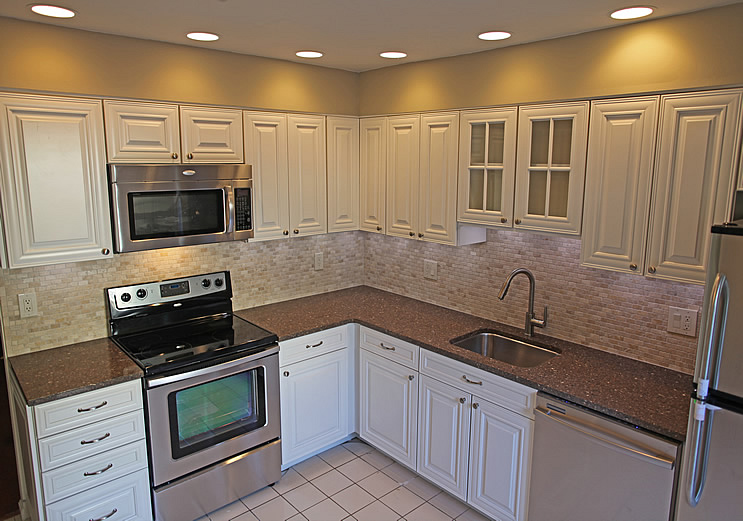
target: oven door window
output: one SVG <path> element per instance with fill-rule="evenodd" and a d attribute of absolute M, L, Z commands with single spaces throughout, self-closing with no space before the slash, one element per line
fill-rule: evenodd
<path fill-rule="evenodd" d="M 202 190 L 129 192 L 128 198 L 131 240 L 139 240 L 207 234 L 221 233 L 225 231 L 225 218 L 224 191 L 220 189 Z"/>
<path fill-rule="evenodd" d="M 177 459 L 257 429 L 266 426 L 265 368 L 261 366 L 254 369 L 173 392 L 168 395 L 168 406 L 170 426 L 172 457 Z"/>

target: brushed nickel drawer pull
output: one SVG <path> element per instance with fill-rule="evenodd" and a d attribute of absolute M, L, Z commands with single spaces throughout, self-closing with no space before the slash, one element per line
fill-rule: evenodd
<path fill-rule="evenodd" d="M 79 408 L 77 409 L 78 413 L 88 412 L 99 409 L 106 405 L 107 405 L 107 401 L 103 401 L 103 402 L 96 406 L 95 406 L 88 408 Z"/>
<path fill-rule="evenodd" d="M 110 463 L 104 468 L 100 470 L 93 472 L 86 472 L 85 471 L 84 476 L 88 477 L 101 474 L 106 471 L 111 469 L 113 467 L 113 463 Z"/>
<path fill-rule="evenodd" d="M 391 347 L 385 346 L 381 341 L 380 344 L 379 344 L 382 349 L 390 351 L 395 351 L 395 347 L 393 346 Z"/>
<path fill-rule="evenodd" d="M 111 517 L 118 512 L 118 508 L 114 508 L 110 513 L 101 517 L 94 519 L 92 518 L 88 521 L 103 521 Z"/>
<path fill-rule="evenodd" d="M 481 381 L 476 381 L 470 380 L 465 374 L 464 376 L 463 374 L 462 379 L 468 383 L 478 385 L 483 385 L 483 382 Z"/>
<path fill-rule="evenodd" d="M 107 438 L 111 435 L 109 431 L 102 436 L 98 438 L 91 440 L 81 440 L 80 444 L 82 445 L 93 444 L 103 440 Z"/>
<path fill-rule="evenodd" d="M 306 345 L 306 349 L 308 349 L 318 347 L 322 345 L 323 343 L 322 339 L 321 341 L 316 344 L 312 345 Z"/>

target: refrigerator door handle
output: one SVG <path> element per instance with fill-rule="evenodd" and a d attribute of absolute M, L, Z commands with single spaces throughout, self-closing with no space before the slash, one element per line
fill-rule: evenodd
<path fill-rule="evenodd" d="M 699 503 L 704 487 L 707 475 L 707 470 L 709 455 L 710 441 L 714 412 L 717 407 L 707 405 L 703 402 L 695 401 L 694 418 L 694 425 L 691 439 L 692 447 L 690 453 L 690 460 L 686 463 L 691 466 L 691 470 L 688 474 L 688 502 L 693 508 Z"/>
<path fill-rule="evenodd" d="M 706 348 L 699 375 L 697 394 L 698 398 L 702 400 L 706 399 L 708 386 L 716 387 L 717 383 L 722 352 L 729 300 L 729 287 L 726 275 L 722 273 L 718 273 L 714 281 L 711 293 L 712 297 L 706 331 L 707 337 L 705 341 Z"/>

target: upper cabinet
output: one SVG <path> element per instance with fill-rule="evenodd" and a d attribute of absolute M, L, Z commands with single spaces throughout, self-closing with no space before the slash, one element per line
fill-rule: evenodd
<path fill-rule="evenodd" d="M 557 104 L 521 107 L 519 111 L 517 162 L 516 169 L 516 184 L 514 204 L 514 226 L 519 228 L 575 235 L 580 235 L 582 212 L 587 140 L 589 102 L 570 102 Z"/>
<path fill-rule="evenodd" d="M 359 230 L 359 118 L 329 117 L 327 119 L 327 196 L 328 232 L 337 232 L 355 230 Z"/>
<path fill-rule="evenodd" d="M 360 119 L 360 195 L 359 202 L 360 224 L 359 229 L 366 231 L 380 233 L 385 233 L 386 176 L 387 140 L 387 118 L 383 117 Z"/>
<path fill-rule="evenodd" d="M 495 110 L 462 112 L 460 116 L 460 143 L 458 201 L 458 220 L 462 222 L 507 227 L 513 226 L 513 207 L 515 178 L 516 134 L 517 109 L 513 107 Z"/>
<path fill-rule="evenodd" d="M 0 138 L 2 169 L 2 203 L 9 268 L 21 267 L 107 258 L 111 258 L 112 240 L 108 196 L 102 106 L 99 100 L 6 94 L 0 97 Z"/>
<path fill-rule="evenodd" d="M 387 190 L 386 213 L 387 217 L 386 234 L 404 237 L 415 237 L 417 233 L 419 170 L 420 134 L 420 116 L 415 116 L 392 117 L 388 118 L 387 131 L 388 140 L 387 151 Z"/>
<path fill-rule="evenodd" d="M 326 160 L 326 133 L 324 116 L 288 115 L 288 138 L 290 225 L 292 235 L 313 235 L 327 232 Z"/>
<path fill-rule="evenodd" d="M 144 103 L 107 100 L 104 104 L 106 120 L 107 148 L 110 163 L 243 163 L 243 149 L 241 111 L 237 110 L 167 104 Z"/>

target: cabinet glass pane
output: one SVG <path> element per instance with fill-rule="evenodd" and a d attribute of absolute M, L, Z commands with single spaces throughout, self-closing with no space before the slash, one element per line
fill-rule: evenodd
<path fill-rule="evenodd" d="M 553 140 L 552 163 L 553 166 L 569 166 L 571 157 L 572 127 L 573 123 L 572 119 L 554 120 L 554 133 Z"/>
<path fill-rule="evenodd" d="M 548 162 L 549 142 L 550 128 L 550 120 L 545 120 L 541 121 L 532 121 L 532 128 L 531 153 L 531 166 L 546 165 Z"/>
<path fill-rule="evenodd" d="M 471 152 L 470 165 L 484 165 L 485 159 L 485 138 L 486 128 L 485 123 L 477 123 L 475 124 L 471 124 L 471 145 L 470 143 Z"/>
<path fill-rule="evenodd" d="M 470 169 L 469 186 L 469 201 L 468 208 L 472 209 L 483 210 L 484 177 L 484 171 L 481 169 Z"/>
<path fill-rule="evenodd" d="M 501 211 L 502 187 L 502 178 L 503 172 L 500 170 L 489 169 L 487 172 L 487 191 L 486 210 L 491 211 Z"/>
<path fill-rule="evenodd" d="M 488 148 L 488 165 L 499 165 L 503 164 L 504 142 L 505 124 L 503 121 L 498 123 L 489 123 Z"/>
<path fill-rule="evenodd" d="M 565 171 L 555 172 L 551 172 L 550 185 L 549 208 L 549 215 L 556 217 L 567 217 L 567 208 L 569 181 L 569 172 Z"/>
<path fill-rule="evenodd" d="M 545 210 L 547 189 L 547 171 L 538 170 L 538 171 L 529 171 L 529 179 L 528 200 L 527 213 L 531 215 L 540 215 L 544 216 L 546 212 Z"/>

